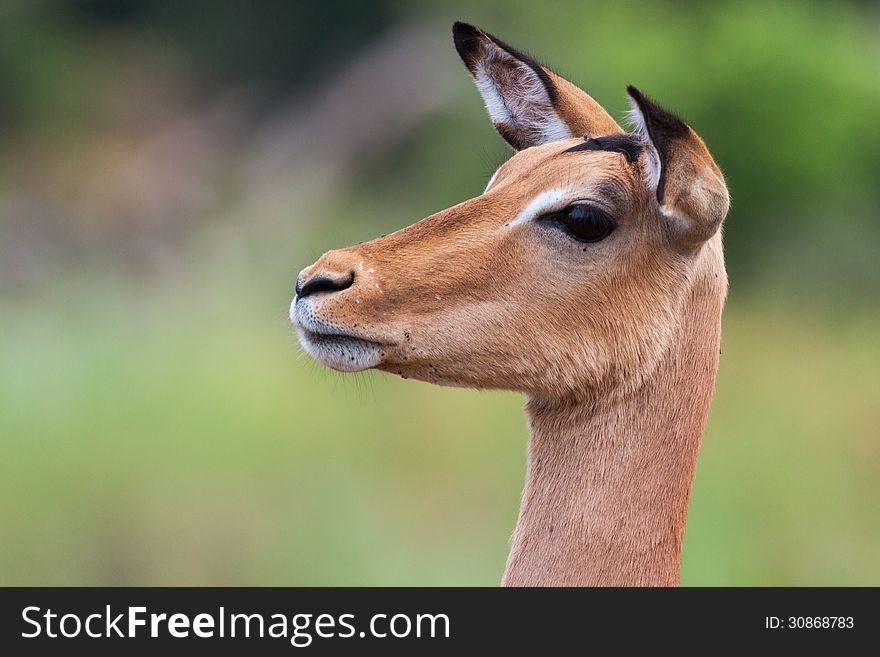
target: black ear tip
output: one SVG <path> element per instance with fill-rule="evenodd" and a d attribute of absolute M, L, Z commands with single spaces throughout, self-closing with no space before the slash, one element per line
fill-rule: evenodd
<path fill-rule="evenodd" d="M 633 85 L 627 85 L 626 90 L 628 94 L 634 101 L 640 105 L 644 102 L 645 98 L 643 94 Z"/>
<path fill-rule="evenodd" d="M 485 35 L 480 29 L 473 25 L 456 20 L 452 27 L 454 45 L 459 55 L 469 69 L 472 67 L 475 56 L 480 51 Z"/>
<path fill-rule="evenodd" d="M 660 131 L 662 125 L 662 131 L 670 136 L 684 136 L 688 131 L 688 126 L 682 119 L 642 93 L 632 85 L 627 85 L 627 92 L 637 106 L 649 126 L 654 126 L 654 132 Z"/>
<path fill-rule="evenodd" d="M 462 21 L 454 21 L 452 28 L 454 38 L 459 38 L 459 36 L 463 36 L 468 34 L 475 35 L 480 35 L 480 30 L 476 26 Z"/>
<path fill-rule="evenodd" d="M 656 113 L 671 114 L 656 102 L 644 94 L 633 85 L 627 85 L 627 92 L 633 101 L 636 103 L 643 114 L 652 114 Z"/>

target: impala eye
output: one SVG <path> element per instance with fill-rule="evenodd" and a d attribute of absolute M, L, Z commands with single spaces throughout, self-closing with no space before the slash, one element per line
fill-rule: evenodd
<path fill-rule="evenodd" d="M 550 221 L 559 225 L 571 236 L 578 241 L 591 243 L 600 241 L 609 235 L 616 227 L 614 220 L 605 212 L 596 206 L 584 203 L 577 203 L 569 206 L 559 211 L 542 216 L 540 221 Z"/>

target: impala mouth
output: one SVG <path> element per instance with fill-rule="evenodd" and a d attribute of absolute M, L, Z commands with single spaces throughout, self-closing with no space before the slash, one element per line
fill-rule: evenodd
<path fill-rule="evenodd" d="M 314 332 L 302 327 L 297 327 L 298 338 L 303 348 L 312 358 L 326 366 L 339 371 L 348 372 L 362 371 L 374 367 L 380 363 L 382 358 L 382 352 L 380 343 L 375 342 L 349 335 L 333 333 L 329 334 Z"/>
<path fill-rule="evenodd" d="M 335 370 L 345 372 L 356 372 L 372 368 L 380 364 L 384 355 L 382 343 L 355 335 L 345 328 L 317 317 L 311 305 L 304 301 L 295 299 L 291 306 L 290 317 L 295 326 L 299 341 L 304 350 L 316 361 Z"/>

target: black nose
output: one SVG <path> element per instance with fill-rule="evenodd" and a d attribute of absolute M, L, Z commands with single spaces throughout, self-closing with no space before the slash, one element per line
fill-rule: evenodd
<path fill-rule="evenodd" d="M 350 272 L 344 276 L 333 276 L 321 275 L 313 277 L 301 285 L 297 280 L 295 290 L 298 298 L 304 298 L 312 294 L 324 292 L 336 292 L 344 290 L 350 287 L 353 283 L 355 276 L 354 272 Z"/>

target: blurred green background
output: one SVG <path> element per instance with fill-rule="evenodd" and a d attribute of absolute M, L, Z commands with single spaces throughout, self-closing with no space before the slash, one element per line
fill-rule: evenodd
<path fill-rule="evenodd" d="M 683 582 L 690 585 L 880 585 L 880 265 L 880 128 L 880 6 L 867 2 L 463 2 L 180 2 L 161 0 L 37 2 L 5 0 L 0 12 L 0 584 L 494 585 L 499 581 L 519 504 L 527 436 L 520 395 L 444 389 L 376 374 L 342 377 L 302 357 L 286 318 L 296 273 L 327 249 L 370 239 L 481 192 L 493 168 L 510 154 L 486 119 L 480 99 L 451 45 L 450 24 L 458 18 L 475 23 L 535 55 L 581 85 L 618 117 L 627 107 L 623 87 L 631 82 L 685 116 L 703 136 L 728 178 L 734 202 L 724 230 L 731 282 L 718 387 L 698 466 L 684 549 Z"/>

